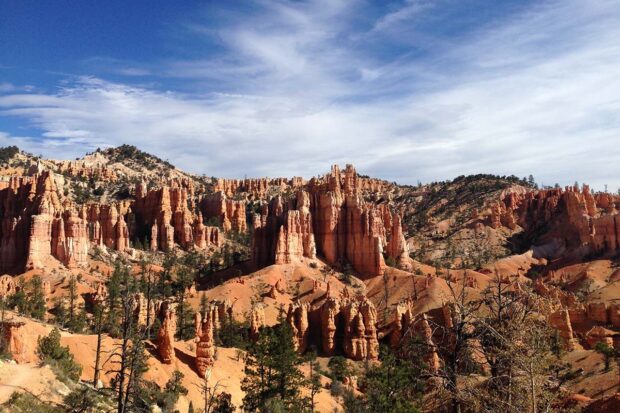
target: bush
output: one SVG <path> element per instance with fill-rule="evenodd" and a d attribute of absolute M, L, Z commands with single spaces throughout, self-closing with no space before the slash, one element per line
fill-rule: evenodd
<path fill-rule="evenodd" d="M 7 147 L 0 147 L 0 163 L 6 163 L 12 159 L 18 152 L 19 154 L 19 148 L 16 146 L 9 146 Z"/>
<path fill-rule="evenodd" d="M 351 370 L 346 359 L 341 356 L 336 356 L 329 359 L 328 365 L 330 372 L 329 376 L 332 380 L 336 380 L 342 382 L 345 378 L 351 374 Z"/>
<path fill-rule="evenodd" d="M 10 408 L 7 411 L 18 413 L 63 413 L 65 410 L 40 400 L 30 393 L 21 393 L 15 392 L 11 394 L 9 400 L 4 404 Z M 3 408 L 2 411 L 6 411 Z"/>
<path fill-rule="evenodd" d="M 49 364 L 52 369 L 62 381 L 70 380 L 77 381 L 80 377 L 82 369 L 80 365 L 75 362 L 73 356 L 69 351 L 68 347 L 61 346 L 60 341 L 60 331 L 55 327 L 48 336 L 39 338 L 38 343 L 37 352 L 43 363 Z"/>

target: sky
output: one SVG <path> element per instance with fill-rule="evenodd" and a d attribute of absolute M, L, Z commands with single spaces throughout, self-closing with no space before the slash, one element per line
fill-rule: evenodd
<path fill-rule="evenodd" d="M 0 146 L 15 145 L 32 153 L 59 159 L 73 159 L 97 148 L 131 144 L 167 160 L 189 172 L 223 177 L 310 176 L 326 173 L 332 164 L 354 163 L 358 172 L 406 184 L 442 180 L 475 173 L 526 176 L 532 174 L 540 185 L 589 183 L 597 190 L 620 188 L 620 0 L 503 1 L 491 0 L 381 1 L 359 0 L 205 0 L 201 1 L 127 0 L 0 0 Z"/>

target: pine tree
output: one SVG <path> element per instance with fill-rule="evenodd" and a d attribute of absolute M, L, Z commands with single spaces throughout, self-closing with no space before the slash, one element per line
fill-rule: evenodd
<path fill-rule="evenodd" d="M 245 410 L 252 411 L 266 412 L 270 403 L 275 401 L 288 411 L 294 411 L 302 408 L 303 401 L 299 396 L 301 387 L 307 384 L 299 368 L 302 361 L 295 350 L 292 331 L 288 323 L 284 322 L 282 312 L 280 318 L 280 323 L 274 327 L 269 329 L 265 328 L 261 330 L 258 340 L 250 347 L 246 361 L 245 376 L 242 382 L 242 389 L 246 394 L 243 400 L 243 406 Z"/>
<path fill-rule="evenodd" d="M 153 283 L 153 275 L 150 267 L 148 262 L 144 259 L 140 261 L 141 273 L 142 276 L 141 280 L 142 284 L 141 289 L 146 299 L 147 303 L 147 307 L 146 312 L 147 316 L 146 323 L 146 337 L 150 339 L 151 319 L 151 311 L 153 304 L 153 300 L 155 293 Z"/>
<path fill-rule="evenodd" d="M 68 310 L 69 314 L 69 325 L 72 326 L 74 322 L 74 319 L 76 315 L 76 306 L 77 292 L 75 276 L 71 275 L 69 282 L 68 290 L 69 296 L 69 306 Z"/>
<path fill-rule="evenodd" d="M 54 308 L 55 322 L 62 327 L 65 327 L 67 323 L 67 310 L 63 299 L 58 297 L 55 301 Z"/>
<path fill-rule="evenodd" d="M 191 338 L 195 335 L 193 328 L 194 313 L 190 306 L 186 301 L 186 291 L 194 284 L 197 271 L 195 267 L 191 267 L 192 263 L 186 261 L 176 267 L 176 277 L 172 287 L 177 297 L 178 302 L 177 311 L 177 331 L 178 337 L 184 340 Z"/>
<path fill-rule="evenodd" d="M 308 382 L 310 397 L 309 396 L 310 411 L 314 413 L 316 405 L 315 402 L 315 397 L 320 391 L 322 387 L 321 380 L 321 376 L 318 371 L 319 369 L 319 365 L 316 357 L 316 353 L 312 350 L 307 357 L 310 374 Z"/>
<path fill-rule="evenodd" d="M 365 410 L 369 412 L 404 413 L 413 413 L 421 411 L 419 407 L 423 388 L 423 384 L 420 367 L 422 364 L 418 357 L 408 353 L 407 357 L 399 358 L 384 346 L 381 350 L 381 363 L 369 369 L 364 380 L 364 385 L 367 390 L 366 395 Z"/>
<path fill-rule="evenodd" d="M 120 333 L 119 329 L 121 312 L 121 283 L 127 271 L 119 260 L 115 264 L 114 270 L 107 284 L 108 297 L 107 300 L 107 312 L 105 324 L 105 329 L 111 336 L 116 337 Z"/>
<path fill-rule="evenodd" d="M 29 310 L 31 316 L 37 319 L 42 320 L 45 318 L 46 310 L 47 312 L 45 298 L 43 291 L 41 278 L 37 275 L 32 278 L 31 282 L 32 288 L 32 292 L 29 298 L 28 303 Z"/>

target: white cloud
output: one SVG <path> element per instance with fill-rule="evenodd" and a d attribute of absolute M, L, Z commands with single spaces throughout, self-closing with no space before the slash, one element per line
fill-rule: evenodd
<path fill-rule="evenodd" d="M 132 143 L 191 171 L 221 176 L 309 176 L 325 172 L 331 163 L 356 163 L 359 171 L 406 183 L 450 178 L 461 174 L 486 172 L 524 176 L 531 173 L 546 184 L 590 181 L 599 188 L 620 186 L 620 81 L 616 73 L 620 63 L 620 9 L 617 1 L 568 1 L 540 3 L 525 12 L 482 27 L 423 58 L 400 55 L 386 61 L 372 41 L 378 28 L 393 28 L 421 17 L 418 1 L 376 19 L 365 36 L 355 36 L 358 3 L 325 1 L 302 3 L 264 2 L 256 14 L 228 18 L 224 27 L 192 26 L 194 34 L 216 38 L 225 51 L 205 58 L 163 63 L 160 72 L 196 85 L 209 84 L 206 89 L 187 94 L 111 82 L 89 76 L 78 79 L 54 94 L 9 94 L 0 96 L 0 114 L 23 118 L 43 131 L 41 139 L 20 141 L 28 150 L 69 158 L 96 147 Z"/>

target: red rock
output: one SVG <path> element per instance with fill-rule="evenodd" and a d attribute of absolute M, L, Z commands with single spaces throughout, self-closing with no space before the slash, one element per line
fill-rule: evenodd
<path fill-rule="evenodd" d="M 331 266 L 349 262 L 362 278 L 368 278 L 382 274 L 385 267 L 383 254 L 390 256 L 400 265 L 407 266 L 410 260 L 399 216 L 391 212 L 385 204 L 377 205 L 364 201 L 359 177 L 352 166 L 348 165 L 343 176 L 337 166 L 332 167 L 332 173 L 318 179 L 314 178 L 306 186 L 306 190 L 298 190 L 296 200 L 284 201 L 281 196 L 274 197 L 260 215 L 254 217 L 253 261 L 259 267 L 276 263 L 281 264 L 295 262 L 305 257 L 313 259 L 319 252 Z"/>
<path fill-rule="evenodd" d="M 173 308 L 165 301 L 161 306 L 160 310 L 161 326 L 158 333 L 157 340 L 157 344 L 158 352 L 163 363 L 168 364 L 172 364 L 175 359 L 174 342 L 174 336 L 176 332 L 176 316 Z"/>
<path fill-rule="evenodd" d="M 3 339 L 6 344 L 6 349 L 11 355 L 13 360 L 19 364 L 29 363 L 36 361 L 34 355 L 28 350 L 27 341 L 32 338 L 25 337 L 24 330 L 25 323 L 16 321 L 5 321 L 1 323 L 1 330 L 3 333 Z"/>
<path fill-rule="evenodd" d="M 309 326 L 308 315 L 309 305 L 306 303 L 295 302 L 290 304 L 287 313 L 287 321 L 291 328 L 293 333 L 295 349 L 301 354 L 305 352 L 308 346 L 309 334 Z"/>
<path fill-rule="evenodd" d="M 12 276 L 6 274 L 1 276 L 0 277 L 0 297 L 7 297 L 12 295 L 17 292 L 17 286 Z"/>
<path fill-rule="evenodd" d="M 377 316 L 374 305 L 364 297 L 351 301 L 343 306 L 344 332 L 344 339 L 343 348 L 346 355 L 353 360 L 362 360 L 366 359 L 373 360 L 378 359 L 379 353 L 379 345 L 376 328 Z"/>
<path fill-rule="evenodd" d="M 212 218 L 217 218 L 225 232 L 233 230 L 239 232 L 244 232 L 247 230 L 246 211 L 246 202 L 242 200 L 233 200 L 228 198 L 222 191 L 204 197 L 201 203 L 201 209 L 203 214 L 207 219 Z"/>
<path fill-rule="evenodd" d="M 592 350 L 598 342 L 603 343 L 610 347 L 614 347 L 614 337 L 618 334 L 611 330 L 605 328 L 601 326 L 595 326 L 588 331 L 585 336 L 587 344 Z"/>
<path fill-rule="evenodd" d="M 264 308 L 262 304 L 255 304 L 251 310 L 250 317 L 250 321 L 249 336 L 251 340 L 256 341 L 259 336 L 260 328 L 265 325 L 265 317 Z"/>
<path fill-rule="evenodd" d="M 549 323 L 555 328 L 559 330 L 560 334 L 564 341 L 565 348 L 569 351 L 575 350 L 576 346 L 576 339 L 574 338 L 570 315 L 568 309 L 564 309 L 549 315 Z"/>
<path fill-rule="evenodd" d="M 598 323 L 607 324 L 608 322 L 608 314 L 607 309 L 605 303 L 589 303 L 587 306 L 587 315 L 588 319 Z"/>
<path fill-rule="evenodd" d="M 196 368 L 200 377 L 204 377 L 207 370 L 212 367 L 215 361 L 215 357 L 214 322 L 213 316 L 215 316 L 218 312 L 213 312 L 207 315 L 201 320 L 199 312 L 196 315 L 196 330 L 197 334 L 196 341 L 196 359 L 195 357 Z"/>
<path fill-rule="evenodd" d="M 336 337 L 336 333 L 341 309 L 339 300 L 329 297 L 327 299 L 321 308 L 321 327 L 322 347 L 327 356 L 331 356 L 335 354 L 337 348 Z"/>

